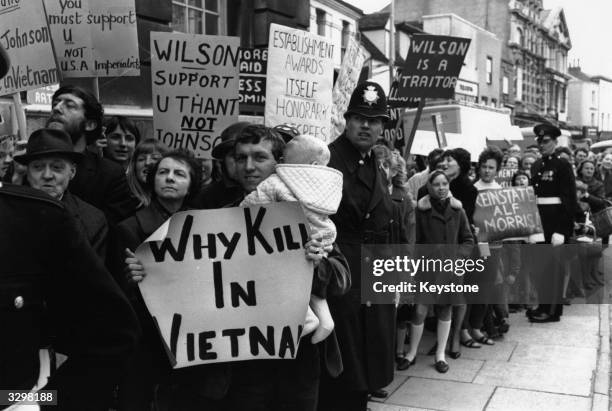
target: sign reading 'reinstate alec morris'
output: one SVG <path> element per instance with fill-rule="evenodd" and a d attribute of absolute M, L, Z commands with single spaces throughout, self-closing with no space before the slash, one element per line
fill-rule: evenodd
<path fill-rule="evenodd" d="M 295 359 L 310 297 L 313 265 L 305 257 L 303 245 L 308 237 L 307 223 L 301 207 L 295 202 L 284 202 L 261 207 L 190 211 L 177 213 L 138 248 L 136 254 L 143 264 L 147 273 L 146 279 L 138 285 L 145 302 L 159 329 L 174 369 L 210 363 L 259 359 Z"/>
<path fill-rule="evenodd" d="M 466 38 L 420 34 L 412 36 L 405 64 L 401 71 L 401 75 L 398 82 L 398 97 L 448 98 L 452 98 L 461 68 L 469 47 L 471 40 Z"/>
<path fill-rule="evenodd" d="M 272 127 L 284 123 L 292 124 L 303 134 L 310 134 L 327 142 L 331 142 L 331 116 L 334 57 L 335 47 L 329 40 L 322 36 L 272 23 L 270 29 L 265 114 L 265 124 Z"/>
<path fill-rule="evenodd" d="M 51 44 L 51 34 L 46 22 L 42 0 L 30 0 L 24 1 L 0 2 L 0 43 L 7 53 L 12 63 L 8 73 L 0 82 L 0 95 L 8 94 L 38 88 L 59 82 L 59 76 L 54 57 Z"/>
<path fill-rule="evenodd" d="M 49 24 L 60 69 L 64 77 L 105 77 L 140 76 L 140 64 L 137 33 L 135 4 L 133 0 L 44 0 Z"/>
<path fill-rule="evenodd" d="M 240 39 L 236 37 L 197 35 L 179 33 L 151 32 L 151 62 L 153 102 L 154 137 L 173 149 L 185 148 L 194 152 L 198 158 L 211 158 L 211 152 L 223 130 L 233 123 L 238 121 L 239 111 L 239 64 L 240 60 L 239 45 Z"/>
<path fill-rule="evenodd" d="M 510 187 L 506 188 L 480 191 L 477 198 L 474 216 L 474 223 L 479 229 L 478 240 L 482 242 L 490 242 L 513 238 L 524 238 L 534 234 L 541 234 L 543 230 L 537 206 L 533 187 Z"/>

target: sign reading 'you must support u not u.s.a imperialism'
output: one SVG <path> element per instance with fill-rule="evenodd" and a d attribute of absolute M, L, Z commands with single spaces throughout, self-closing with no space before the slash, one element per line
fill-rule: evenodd
<path fill-rule="evenodd" d="M 192 211 L 177 213 L 139 247 L 136 253 L 146 269 L 147 277 L 139 286 L 144 300 L 159 329 L 174 369 L 210 363 L 259 359 L 295 359 L 309 301 L 313 266 L 305 257 L 303 245 L 308 237 L 307 221 L 298 203 L 286 202 L 260 207 Z"/>
<path fill-rule="evenodd" d="M 332 91 L 334 60 L 335 46 L 326 38 L 312 33 L 271 23 L 270 30 L 266 92 L 265 123 L 268 127 L 284 123 L 292 124 L 303 134 L 309 134 L 328 142 L 331 140 Z"/>
<path fill-rule="evenodd" d="M 60 80 L 51 45 L 51 34 L 46 22 L 42 0 L 0 2 L 0 44 L 8 54 L 11 64 L 9 71 L 5 77 L 0 80 L 0 95 L 8 94 L 42 87 L 56 83 Z"/>
<path fill-rule="evenodd" d="M 468 51 L 471 40 L 466 38 L 420 34 L 412 36 L 407 57 L 398 80 L 398 97 L 449 98 L 454 97 L 454 91 L 463 62 Z"/>
<path fill-rule="evenodd" d="M 239 45 L 240 39 L 236 37 L 197 35 L 178 33 L 151 32 L 151 65 L 153 89 L 153 110 L 154 136 L 171 148 L 185 148 L 193 151 L 200 158 L 211 158 L 211 152 L 224 129 L 238 120 L 239 110 L 239 67 L 240 58 Z"/>

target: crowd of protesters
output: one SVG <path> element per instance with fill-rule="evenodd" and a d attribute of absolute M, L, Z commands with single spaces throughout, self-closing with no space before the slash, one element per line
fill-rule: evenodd
<path fill-rule="evenodd" d="M 142 334 L 109 391 L 93 401 L 102 409 L 135 410 L 163 409 L 168 410 L 365 410 L 370 396 L 385 397 L 395 369 L 404 370 L 416 363 L 418 349 L 425 327 L 436 333 L 436 344 L 429 350 L 435 370 L 445 374 L 450 366 L 445 355 L 459 359 L 462 348 L 485 349 L 510 330 L 509 312 L 525 309 L 532 322 L 560 321 L 563 305 L 571 297 L 589 297 L 603 284 L 598 252 L 559 259 L 559 249 L 551 246 L 581 241 L 598 244 L 589 217 L 605 209 L 612 198 L 612 154 L 556 146 L 559 129 L 548 124 L 535 127 L 537 145 L 522 149 L 515 145 L 503 150 L 489 146 L 474 160 L 465 149 L 435 149 L 426 157 L 407 164 L 403 156 L 380 139 L 388 115 L 385 93 L 377 83 L 368 82 L 357 85 L 346 113 L 346 131 L 327 147 L 318 145 L 287 124 L 271 128 L 239 121 L 223 131 L 212 153 L 214 160 L 199 160 L 189 151 L 172 149 L 140 132 L 132 120 L 117 115 L 104 121 L 102 106 L 92 94 L 75 86 L 62 86 L 53 96 L 51 112 L 45 128 L 32 132 L 24 150 L 16 154 L 13 140 L 0 138 L 0 181 L 30 186 L 61 202 L 77 222 L 77 228 L 104 263 L 136 313 Z M 314 226 L 324 220 L 325 235 L 312 235 L 305 246 L 305 257 L 314 263 L 311 305 L 320 321 L 312 328 L 325 327 L 324 341 L 303 337 L 295 360 L 277 361 L 262 360 L 206 365 L 172 372 L 161 338 L 136 285 L 148 275 L 133 251 L 174 213 L 194 209 L 210 209 L 293 199 L 303 202 L 302 194 L 280 185 L 275 173 L 283 172 L 282 163 L 314 165 L 331 177 L 342 174 L 342 197 L 310 220 Z M 501 188 L 496 178 L 501 169 L 512 170 L 511 186 L 534 186 L 541 214 L 548 261 L 564 260 L 546 277 L 529 274 L 540 268 L 527 265 L 529 249 L 519 240 L 486 245 L 488 258 L 483 274 L 464 279 L 478 284 L 496 296 L 495 304 L 471 304 L 464 298 L 442 302 L 426 298 L 394 306 L 361 303 L 361 248 L 363 244 L 455 244 L 461 257 L 480 254 L 474 217 L 478 191 Z M 54 329 L 46 329 L 43 340 L 53 346 L 57 336 Z M 12 388 L 28 389 L 34 384 L 31 375 Z M 277 194 L 265 193 L 264 186 Z"/>

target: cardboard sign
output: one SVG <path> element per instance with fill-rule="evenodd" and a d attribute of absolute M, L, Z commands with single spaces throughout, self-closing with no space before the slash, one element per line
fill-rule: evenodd
<path fill-rule="evenodd" d="M 513 169 L 505 167 L 502 167 L 499 171 L 497 175 L 496 180 L 502 187 L 511 187 L 512 185 L 512 177 L 513 177 L 515 173 L 519 171 L 518 169 Z"/>
<path fill-rule="evenodd" d="M 331 120 L 332 128 L 330 141 L 335 140 L 344 130 L 345 124 L 344 114 L 348 107 L 351 96 L 358 83 L 359 77 L 364 63 L 366 59 L 366 51 L 353 37 L 349 37 L 349 41 L 343 58 L 341 67 L 332 92 L 332 111 Z"/>
<path fill-rule="evenodd" d="M 46 21 L 42 0 L 31 0 L 27 1 L 0 1 L 0 43 L 10 58 L 11 66 L 6 76 L 0 80 L 0 95 L 4 95 L 37 88 L 59 82 L 60 79 L 52 49 L 50 31 Z"/>
<path fill-rule="evenodd" d="M 151 66 L 152 76 L 154 137 L 161 141 L 173 149 L 185 148 L 194 152 L 198 158 L 212 158 L 211 151 L 225 128 L 238 121 L 239 109 L 239 75 L 238 66 L 240 61 L 239 46 L 240 39 L 236 37 L 197 35 L 179 33 L 151 32 Z"/>
<path fill-rule="evenodd" d="M 335 45 L 324 37 L 297 29 L 291 28 L 276 24 L 271 24 L 269 42 L 269 61 L 267 75 L 265 115 L 265 124 L 271 127 L 284 123 L 292 124 L 303 134 L 309 134 L 328 142 L 332 141 L 331 126 L 332 89 L 334 61 Z"/>
<path fill-rule="evenodd" d="M 28 104 L 38 104 L 43 105 L 50 106 L 52 102 L 52 97 L 55 92 L 59 89 L 59 84 L 52 85 L 30 90 L 27 91 L 26 100 Z"/>
<path fill-rule="evenodd" d="M 307 223 L 301 207 L 295 201 L 259 207 L 190 211 L 177 213 L 138 248 L 136 254 L 145 267 L 148 276 L 139 286 L 145 302 L 159 329 L 174 369 L 202 364 L 257 359 L 295 359 L 309 301 L 313 272 L 312 263 L 306 260 L 303 245 L 308 238 Z"/>
<path fill-rule="evenodd" d="M 474 216 L 474 223 L 479 229 L 478 238 L 479 242 L 489 242 L 527 237 L 533 234 L 544 233 L 538 211 L 533 187 L 510 187 L 506 188 L 480 191 L 477 198 Z"/>
<path fill-rule="evenodd" d="M 417 108 L 419 104 L 419 98 L 413 97 L 399 97 L 399 82 L 401 78 L 401 69 L 396 69 L 396 74 L 392 83 L 391 84 L 388 99 L 388 104 L 392 111 L 394 109 L 405 108 Z"/>
<path fill-rule="evenodd" d="M 133 0 L 44 0 L 49 24 L 60 69 L 64 77 L 99 77 L 140 76 L 140 64 L 137 33 L 135 4 Z"/>
<path fill-rule="evenodd" d="M 240 48 L 240 70 L 239 90 L 240 114 L 246 113 L 263 115 L 265 103 L 266 77 L 268 54 L 268 49 L 248 48 Z"/>
<path fill-rule="evenodd" d="M 454 96 L 455 89 L 464 59 L 467 53 L 471 40 L 466 38 L 417 34 L 412 37 L 407 58 L 398 82 L 398 97 L 444 98 L 449 99 Z"/>

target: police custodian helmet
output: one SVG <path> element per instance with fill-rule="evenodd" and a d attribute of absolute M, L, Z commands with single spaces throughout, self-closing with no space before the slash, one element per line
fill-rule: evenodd
<path fill-rule="evenodd" d="M 346 119 L 350 114 L 357 114 L 364 117 L 377 118 L 382 118 L 386 121 L 390 120 L 387 104 L 387 98 L 383 89 L 378 83 L 367 81 L 359 84 L 357 86 L 353 92 L 347 110 L 344 115 Z"/>

